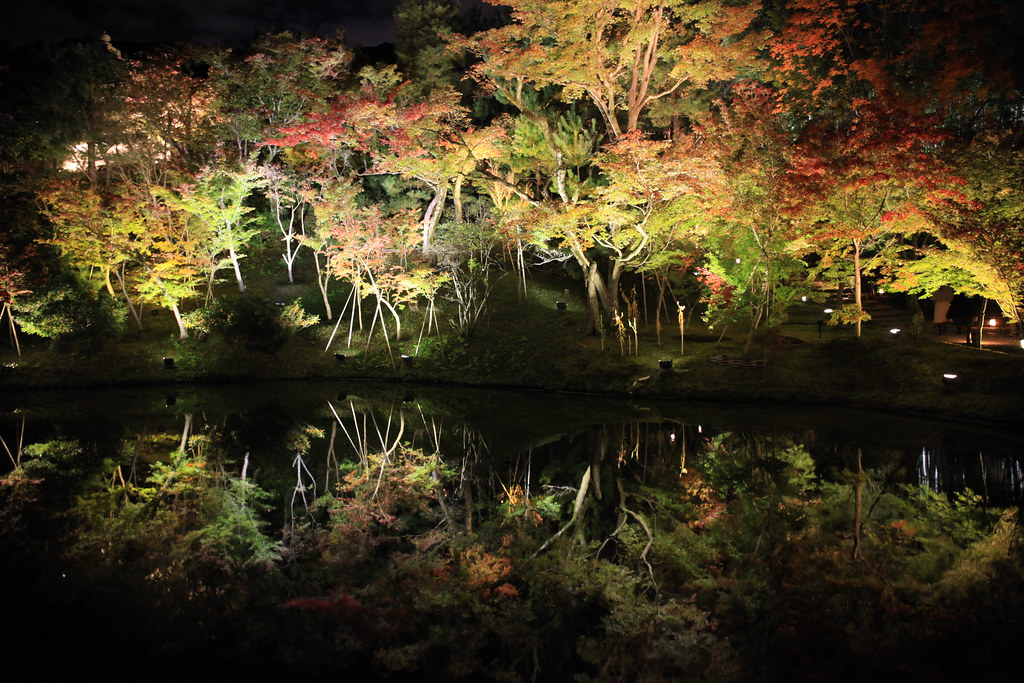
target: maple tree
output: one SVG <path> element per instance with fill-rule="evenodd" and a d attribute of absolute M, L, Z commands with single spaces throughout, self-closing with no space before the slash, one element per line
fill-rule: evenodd
<path fill-rule="evenodd" d="M 172 190 L 162 192 L 164 201 L 173 208 L 189 216 L 204 227 L 209 239 L 206 248 L 208 255 L 208 285 L 210 289 L 217 272 L 224 266 L 231 265 L 240 293 L 246 290 L 239 262 L 247 245 L 260 231 L 254 225 L 253 208 L 245 203 L 254 189 L 264 184 L 264 180 L 256 166 L 252 162 L 239 167 L 224 163 L 206 166 L 196 177 L 194 183 L 183 183 Z"/>
<path fill-rule="evenodd" d="M 717 82 L 729 81 L 755 58 L 757 40 L 745 35 L 761 3 L 726 3 L 715 0 L 593 0 L 486 0 L 491 4 L 509 8 L 512 23 L 453 42 L 455 46 L 471 50 L 481 61 L 472 68 L 476 77 L 520 107 L 522 84 L 563 86 L 563 98 L 570 101 L 584 95 L 599 113 L 609 136 L 614 138 L 639 128 L 641 119 L 655 102 L 670 95 L 691 96 Z"/>
<path fill-rule="evenodd" d="M 208 51 L 193 46 L 182 46 L 177 48 L 155 51 L 129 61 L 127 74 L 116 90 L 122 104 L 112 114 L 118 130 L 117 143 L 108 162 L 113 172 L 123 175 L 133 173 L 133 180 L 152 185 L 163 185 L 175 179 L 170 176 L 174 171 L 185 175 L 196 172 L 210 154 L 215 144 L 216 113 L 214 109 L 215 92 L 210 79 L 203 76 L 204 64 L 209 58 Z"/>
<path fill-rule="evenodd" d="M 137 264 L 137 248 L 139 237 L 146 229 L 140 217 L 137 200 L 137 187 L 113 188 L 102 194 L 91 186 L 83 186 L 75 180 L 57 180 L 39 192 L 39 196 L 44 205 L 44 211 L 54 229 L 53 237 L 47 242 L 57 247 L 66 258 L 86 276 L 94 270 L 102 274 L 104 286 L 111 297 L 122 296 L 137 326 L 142 329 L 141 308 L 135 303 L 129 285 L 131 271 Z"/>
<path fill-rule="evenodd" d="M 140 296 L 145 301 L 157 304 L 171 311 L 177 324 L 180 338 L 185 340 L 189 335 L 181 307 L 183 302 L 195 296 L 196 290 L 203 280 L 208 251 L 207 246 L 211 238 L 205 225 L 189 219 L 185 212 L 175 208 L 171 195 L 158 189 L 151 189 L 149 196 L 138 196 L 141 214 L 145 229 L 136 250 L 140 266 L 136 286 Z"/>
<path fill-rule="evenodd" d="M 729 100 L 720 102 L 714 114 L 699 130 L 705 153 L 711 157 L 722 179 L 721 202 L 710 219 L 714 225 L 701 245 L 704 263 L 699 276 L 709 290 L 708 320 L 741 320 L 748 325 L 747 352 L 751 349 L 754 333 L 762 326 L 780 323 L 785 310 L 800 293 L 797 283 L 804 266 L 800 258 L 805 214 L 814 197 L 807 195 L 809 182 L 820 172 L 799 150 L 785 117 L 774 111 L 774 91 L 750 82 L 735 84 Z"/>
<path fill-rule="evenodd" d="M 314 249 L 325 306 L 330 306 L 326 296 L 327 284 L 331 278 L 346 281 L 351 287 L 335 328 L 336 333 L 346 313 L 350 316 L 347 346 L 351 346 L 354 331 L 364 327 L 362 303 L 365 298 L 373 296 L 374 311 L 367 336 L 368 347 L 376 326 L 380 326 L 390 354 L 391 348 L 384 314 L 389 313 L 394 322 L 396 339 L 401 337 L 401 319 L 397 307 L 416 295 L 415 280 L 408 277 L 412 264 L 414 243 L 409 237 L 418 224 L 408 211 L 387 216 L 377 204 L 362 204 L 361 189 L 350 179 L 335 179 L 324 183 L 322 178 L 317 192 L 309 196 L 317 225 L 307 243 Z"/>
<path fill-rule="evenodd" d="M 366 154 L 370 167 L 357 169 L 363 175 L 392 174 L 422 182 L 430 190 L 431 197 L 420 219 L 421 248 L 424 254 L 430 254 L 432 236 L 442 216 L 453 183 L 465 161 L 450 152 L 452 145 L 459 147 L 455 127 L 465 113 L 447 92 L 434 92 L 427 101 L 408 100 L 409 86 L 398 82 L 393 70 L 364 69 L 360 72 L 361 82 L 359 90 L 342 94 L 333 101 L 328 112 L 313 112 L 304 123 L 282 128 L 283 137 L 267 139 L 264 144 L 291 147 L 298 145 L 315 145 L 328 166 L 334 164 L 340 155 Z"/>
<path fill-rule="evenodd" d="M 913 85 L 913 79 L 931 80 L 919 70 L 910 75 L 911 65 L 921 60 L 921 45 L 911 37 L 927 18 L 922 8 L 897 1 L 796 0 L 788 5 L 783 25 L 770 42 L 768 51 L 773 61 L 769 75 L 777 86 L 777 109 L 792 120 L 801 137 L 799 144 L 810 183 L 802 183 L 811 200 L 806 234 L 820 258 L 816 270 L 850 282 L 854 302 L 838 309 L 829 322 L 853 324 L 858 337 L 868 316 L 863 307 L 863 278 L 866 273 L 894 266 L 908 249 L 907 238 L 918 233 L 935 234 L 941 221 L 936 216 L 964 199 L 957 178 L 936 154 L 946 136 L 937 117 L 928 114 L 927 94 Z"/>
<path fill-rule="evenodd" d="M 866 317 L 863 306 L 863 276 L 898 257 L 903 237 L 919 233 L 933 233 L 937 228 L 934 213 L 964 199 L 956 177 L 934 152 L 935 146 L 942 139 L 933 122 L 925 118 L 902 114 L 880 94 L 873 101 L 861 103 L 855 119 L 848 125 L 817 128 L 813 133 L 824 164 L 819 176 L 821 195 L 813 210 L 818 221 L 810 238 L 822 248 L 825 267 L 837 258 L 849 259 L 854 299 L 852 305 L 839 311 L 836 321 L 854 324 L 857 336 Z"/>
<path fill-rule="evenodd" d="M 890 275 L 897 288 L 929 295 L 945 284 L 959 293 L 994 300 L 1008 321 L 1021 321 L 1024 314 L 1024 197 L 1021 190 L 1024 173 L 1024 154 L 998 138 L 981 138 L 973 141 L 957 154 L 958 166 L 966 175 L 965 198 L 956 208 L 943 214 L 935 232 L 935 240 L 916 250 L 915 258 L 904 263 Z"/>
<path fill-rule="evenodd" d="M 249 159 L 258 147 L 265 150 L 266 160 L 271 162 L 279 150 L 277 146 L 262 143 L 282 128 L 297 123 L 311 112 L 325 110 L 326 102 L 344 83 L 348 76 L 352 54 L 339 36 L 330 39 L 318 38 L 297 38 L 289 32 L 259 36 L 244 54 L 222 53 L 214 64 L 210 80 L 217 95 L 215 106 L 220 116 L 225 137 L 233 144 L 238 159 Z"/>
<path fill-rule="evenodd" d="M 306 217 L 308 206 L 305 190 L 307 184 L 292 167 L 281 164 L 268 163 L 261 166 L 260 171 L 266 195 L 270 203 L 271 213 L 278 227 L 284 247 L 282 257 L 285 264 L 289 283 L 295 283 L 294 266 L 303 237 L 306 232 Z"/>

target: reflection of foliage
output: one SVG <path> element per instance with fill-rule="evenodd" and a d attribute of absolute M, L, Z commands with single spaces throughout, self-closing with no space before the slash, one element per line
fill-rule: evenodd
<path fill-rule="evenodd" d="M 92 493 L 79 497 L 69 516 L 78 525 L 66 559 L 94 578 L 116 579 L 120 590 L 162 606 L 189 606 L 182 616 L 225 609 L 262 620 L 246 630 L 238 653 L 272 642 L 277 663 L 324 675 L 343 666 L 359 674 L 394 675 L 430 669 L 440 678 L 478 678 L 500 669 L 511 677 L 568 680 L 706 680 L 771 679 L 782 670 L 806 674 L 825 652 L 852 671 L 889 670 L 910 650 L 941 656 L 943 639 L 958 638 L 969 628 L 991 635 L 1000 621 L 974 612 L 977 603 L 1002 616 L 1023 605 L 1013 589 L 1024 584 L 1017 513 L 988 511 L 970 491 L 952 498 L 892 482 L 893 471 L 861 468 L 820 478 L 807 448 L 781 436 L 756 438 L 728 432 L 708 440 L 684 468 L 616 456 L 615 439 L 596 438 L 582 481 L 579 462 L 548 466 L 538 482 L 505 473 L 499 478 L 398 442 L 385 453 L 360 452 L 358 462 L 330 463 L 339 483 L 309 507 L 310 515 L 285 530 L 287 546 L 265 535 L 258 513 L 268 500 L 249 479 L 225 473 L 211 435 L 193 436 L 188 449 L 156 464 L 140 485 L 119 467 Z M 57 477 L 79 450 L 76 444 L 51 443 L 24 468 L 32 477 Z M 325 432 L 301 424 L 288 432 L 287 449 L 314 454 Z M 859 523 L 861 554 L 855 559 L 849 550 Z M 28 488 L 23 500 L 31 506 L 39 488 Z"/>
<path fill-rule="evenodd" d="M 266 501 L 267 494 L 250 481 L 227 473 L 208 460 L 202 448 L 194 446 L 193 452 L 173 454 L 167 462 L 154 463 L 150 478 L 140 487 L 124 481 L 119 468 L 115 473 L 115 486 L 81 497 L 74 512 L 80 523 L 73 553 L 83 558 L 96 553 L 113 563 L 131 560 L 141 553 L 157 565 L 151 569 L 159 576 L 187 570 L 190 562 L 207 562 L 229 569 L 252 565 L 269 565 L 278 559 L 278 546 L 265 535 L 257 512 Z"/>
<path fill-rule="evenodd" d="M 38 486 L 43 479 L 31 477 L 22 466 L 15 469 L 0 477 L 0 539 L 5 539 L 23 531 L 24 519 L 24 514 L 27 508 L 38 500 Z"/>

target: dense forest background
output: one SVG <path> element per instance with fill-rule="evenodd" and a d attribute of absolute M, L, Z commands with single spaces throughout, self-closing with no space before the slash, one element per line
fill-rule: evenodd
<path fill-rule="evenodd" d="M 543 267 L 574 279 L 587 309 L 586 332 L 636 329 L 638 282 L 670 319 L 695 300 L 711 327 L 733 324 L 753 335 L 780 322 L 791 303 L 824 287 L 850 290 L 831 320 L 861 329 L 864 284 L 926 296 L 944 285 L 998 306 L 1007 321 L 1020 320 L 1024 290 L 1022 202 L 1020 7 L 999 1 L 809 0 L 750 2 L 743 0 L 490 0 L 486 11 L 464 12 L 455 0 L 404 1 L 395 12 L 395 51 L 348 48 L 343 36 L 260 35 L 242 50 L 192 45 L 127 45 L 100 35 L 93 42 L 7 48 L 2 56 L 0 290 L 9 333 L 101 341 L 146 324 L 144 307 L 170 310 L 181 338 L 203 333 L 264 304 L 293 326 L 342 318 L 361 328 L 397 334 L 407 310 L 426 311 L 426 330 L 469 334 L 484 316 L 495 279 Z M 287 304 L 279 294 L 294 282 L 317 288 L 320 304 Z M 282 286 L 243 295 L 250 284 L 270 281 Z"/>

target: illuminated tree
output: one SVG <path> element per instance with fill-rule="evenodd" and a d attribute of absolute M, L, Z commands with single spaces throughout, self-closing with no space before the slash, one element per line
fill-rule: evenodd
<path fill-rule="evenodd" d="M 808 176 L 814 177 L 819 170 L 802 157 L 783 116 L 774 110 L 774 92 L 751 82 L 735 85 L 729 101 L 720 103 L 714 116 L 698 130 L 705 150 L 717 166 L 723 182 L 722 203 L 711 219 L 714 225 L 702 245 L 706 266 L 701 270 L 702 278 L 710 291 L 708 315 L 711 319 L 740 320 L 748 325 L 747 353 L 751 348 L 754 333 L 759 327 L 780 324 L 786 308 L 799 293 L 795 284 L 802 271 L 800 235 L 805 213 L 816 197 L 808 194 Z"/>
<path fill-rule="evenodd" d="M 195 296 L 196 289 L 202 283 L 211 236 L 206 225 L 190 219 L 185 211 L 174 208 L 173 202 L 167 200 L 172 196 L 163 192 L 157 192 L 145 201 L 143 219 L 145 223 L 144 239 L 137 245 L 137 257 L 140 263 L 137 288 L 142 299 L 171 310 L 178 327 L 180 339 L 188 338 L 188 334 L 181 308 L 183 302 Z"/>
<path fill-rule="evenodd" d="M 449 92 L 435 92 L 425 101 L 410 100 L 408 87 L 398 83 L 394 71 L 365 69 L 359 73 L 362 79 L 360 90 L 340 96 L 333 102 L 329 112 L 311 114 L 304 123 L 282 129 L 283 137 L 266 140 L 266 144 L 289 147 L 306 144 L 314 146 L 328 167 L 337 163 L 339 158 L 359 153 L 369 157 L 368 168 L 355 169 L 365 175 L 392 174 L 418 181 L 428 188 L 431 196 L 420 221 L 421 247 L 424 254 L 430 254 L 433 233 L 442 216 L 453 182 L 458 175 L 462 160 L 449 149 L 457 143 L 456 126 L 464 114 Z"/>
<path fill-rule="evenodd" d="M 519 103 L 523 84 L 556 85 L 563 87 L 563 99 L 570 101 L 584 95 L 597 110 L 611 139 L 638 128 L 642 117 L 656 101 L 674 94 L 688 98 L 717 82 L 729 82 L 754 59 L 755 41 L 744 37 L 759 7 L 759 3 L 728 4 L 714 0 L 692 2 L 687 0 L 487 0 L 491 4 L 511 8 L 511 24 L 485 31 L 454 44 L 469 49 L 482 60 L 474 69 L 477 78 L 523 110 Z"/>
<path fill-rule="evenodd" d="M 266 195 L 270 203 L 272 215 L 278 227 L 284 247 L 282 257 L 286 267 L 289 282 L 294 282 L 294 264 L 298 254 L 298 249 L 303 243 L 302 238 L 306 232 L 306 213 L 309 205 L 306 200 L 305 185 L 296 172 L 289 167 L 282 164 L 266 164 L 260 167 L 260 171 Z"/>
<path fill-rule="evenodd" d="M 102 273 L 104 286 L 111 297 L 122 296 L 138 327 L 142 328 L 141 308 L 134 302 L 128 285 L 131 271 L 136 265 L 136 251 L 139 238 L 146 230 L 139 211 L 137 196 L 131 190 L 111 191 L 101 195 L 94 187 L 83 187 L 77 181 L 66 180 L 52 182 L 40 195 L 45 213 L 54 229 L 54 236 L 47 242 L 56 246 L 67 259 L 87 277 L 93 270 Z M 115 292 L 115 281 L 120 294 Z"/>
<path fill-rule="evenodd" d="M 212 238 L 206 247 L 209 255 L 209 282 L 211 286 L 217 271 L 227 265 L 231 265 L 240 292 L 245 292 L 245 287 L 239 263 L 249 242 L 259 233 L 259 229 L 253 226 L 252 207 L 245 204 L 253 190 L 265 184 L 260 172 L 252 163 L 237 168 L 222 163 L 204 168 L 193 183 L 182 184 L 172 192 L 164 193 L 164 199 L 170 206 L 187 214 L 203 226 Z"/>
<path fill-rule="evenodd" d="M 942 139 L 933 122 L 899 114 L 898 110 L 885 107 L 881 97 L 874 102 L 864 102 L 853 125 L 820 132 L 826 142 L 823 146 L 822 200 L 816 208 L 818 227 L 813 236 L 828 261 L 840 258 L 849 259 L 854 300 L 852 306 L 840 311 L 838 320 L 855 324 L 856 334 L 860 336 L 862 323 L 867 317 L 863 309 L 862 276 L 896 258 L 903 247 L 903 237 L 917 233 L 933 233 L 939 228 L 933 219 L 935 210 L 962 197 L 956 178 L 934 153 L 935 145 Z"/>
<path fill-rule="evenodd" d="M 172 180 L 167 174 L 172 171 L 184 174 L 194 173 L 208 160 L 216 143 L 214 136 L 216 121 L 213 106 L 215 95 L 211 81 L 201 74 L 209 55 L 198 47 L 184 46 L 171 50 L 160 50 L 130 61 L 127 75 L 118 92 L 124 103 L 113 113 L 118 129 L 117 145 L 110 161 L 115 172 L 135 175 L 132 179 L 151 185 L 164 185 Z"/>
<path fill-rule="evenodd" d="M 213 87 L 218 96 L 215 107 L 221 116 L 226 137 L 233 142 L 238 159 L 249 159 L 256 148 L 282 128 L 296 123 L 313 111 L 323 111 L 329 97 L 333 96 L 346 80 L 352 55 L 339 35 L 332 39 L 313 38 L 299 39 L 287 32 L 260 36 L 245 53 L 239 56 L 225 54 L 214 67 L 211 77 Z M 279 150 L 275 145 L 265 145 L 266 160 L 271 162 Z"/>
<path fill-rule="evenodd" d="M 959 167 L 966 175 L 965 198 L 955 211 L 944 211 L 935 233 L 937 241 L 917 250 L 917 258 L 908 261 L 895 271 L 894 279 L 897 287 L 916 293 L 931 294 L 944 284 L 952 287 L 956 292 L 995 301 L 1008 320 L 1020 322 L 1024 313 L 1024 191 L 1024 154 L 995 139 L 977 139 L 958 157 Z"/>

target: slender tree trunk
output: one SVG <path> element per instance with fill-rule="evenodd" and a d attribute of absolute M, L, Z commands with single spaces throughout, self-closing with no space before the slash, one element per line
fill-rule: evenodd
<path fill-rule="evenodd" d="M 185 413 L 185 419 L 179 446 L 179 452 L 183 454 L 186 452 L 188 442 L 193 422 L 193 413 Z"/>
<path fill-rule="evenodd" d="M 600 277 L 597 262 L 591 262 L 587 278 L 587 313 L 586 330 L 587 334 L 597 334 L 604 325 L 604 318 L 599 299 Z"/>
<path fill-rule="evenodd" d="M 620 312 L 619 301 L 619 287 L 622 273 L 624 269 L 624 262 L 617 259 L 613 261 L 608 283 L 608 314 L 613 315 Z"/>
<path fill-rule="evenodd" d="M 236 253 L 234 245 L 233 244 L 229 246 L 229 255 L 233 268 L 238 286 L 240 292 L 244 293 L 246 289 L 240 269 L 239 259 Z"/>
<path fill-rule="evenodd" d="M 973 345 L 981 349 L 983 340 L 983 333 L 985 326 L 985 318 L 987 311 L 988 297 L 982 299 L 981 307 L 978 315 L 977 326 L 977 333 Z"/>
<path fill-rule="evenodd" d="M 0 309 L 0 319 L 1 321 L 6 313 L 7 318 L 8 318 L 9 330 L 12 342 L 16 350 L 17 355 L 20 359 L 21 353 L 20 344 L 17 335 L 17 330 L 13 315 L 13 311 L 10 304 L 5 302 L 2 309 Z"/>
<path fill-rule="evenodd" d="M 126 279 L 124 271 L 124 264 L 122 264 L 122 269 L 118 276 L 119 285 L 126 303 L 139 330 L 143 330 L 142 317 L 141 305 L 136 307 L 132 301 L 126 286 Z"/>
<path fill-rule="evenodd" d="M 856 322 L 856 337 L 860 338 L 862 329 L 861 315 L 863 311 L 862 290 L 861 263 L 860 259 L 862 242 L 858 239 L 853 239 L 854 248 L 853 252 L 854 266 L 854 301 L 858 315 Z"/>
<path fill-rule="evenodd" d="M 462 195 L 461 190 L 464 178 L 463 174 L 457 174 L 453 190 L 453 201 L 455 214 L 454 218 L 456 223 L 463 223 L 463 214 Z"/>
<path fill-rule="evenodd" d="M 176 303 L 172 303 L 170 306 L 179 330 L 179 339 L 185 339 L 189 337 L 187 328 L 184 326 L 182 316 L 179 308 Z"/>
<path fill-rule="evenodd" d="M 328 296 L 329 275 L 326 271 L 326 267 L 321 265 L 318 252 L 314 252 L 314 261 L 316 272 L 317 285 L 320 292 L 325 309 L 326 320 L 333 320 L 332 310 Z"/>
<path fill-rule="evenodd" d="M 852 553 L 852 557 L 855 561 L 861 559 L 862 553 L 862 524 L 863 502 L 863 493 L 864 475 L 862 463 L 862 452 L 858 447 L 857 454 L 857 472 L 855 484 L 855 507 L 854 532 L 854 544 Z"/>

